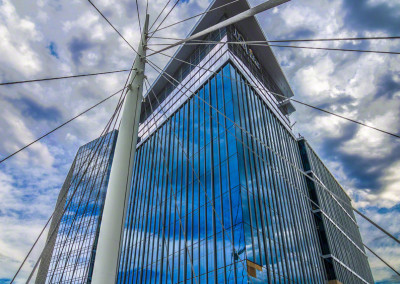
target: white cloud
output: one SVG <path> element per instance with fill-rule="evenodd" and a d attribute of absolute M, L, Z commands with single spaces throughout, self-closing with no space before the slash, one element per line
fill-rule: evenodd
<path fill-rule="evenodd" d="M 84 1 L 54 1 L 48 0 L 34 1 L 27 4 L 20 1 L 2 0 L 0 4 L 0 81 L 122 69 L 130 66 L 135 55 L 129 47 L 96 12 L 91 5 Z M 61 183 L 78 147 L 99 135 L 115 105 L 116 99 L 101 106 L 48 137 L 42 142 L 10 159 L 0 170 L 0 207 L 7 208 L 10 215 L 0 218 L 0 230 L 7 233 L 0 234 L 0 277 L 10 277 L 51 211 Z M 287 48 L 274 51 L 280 61 L 288 64 L 283 67 L 295 93 L 295 98 L 315 104 L 320 104 L 343 115 L 395 132 L 399 130 L 400 89 L 391 97 L 375 97 L 381 78 L 387 74 L 400 74 L 399 58 L 385 55 L 362 55 L 350 53 L 292 49 Z M 324 157 L 330 168 L 356 200 L 355 205 L 360 208 L 368 209 L 367 213 L 394 232 L 400 225 L 395 222 L 396 214 L 378 213 L 367 208 L 376 206 L 388 208 L 398 202 L 400 159 L 389 159 L 397 147 L 397 141 L 360 127 L 353 137 L 341 140 L 349 123 L 296 105 L 298 111 L 294 116 L 298 121 L 296 127 Z M 39 121 L 22 115 L 21 105 L 11 105 L 9 99 L 30 98 L 42 106 L 58 108 L 64 121 L 122 87 L 128 73 L 117 74 L 24 85 L 0 89 L 0 131 L 1 135 L 0 150 L 2 155 L 13 152 L 60 123 L 60 121 Z M 297 0 L 261 15 L 259 19 L 269 38 L 276 39 L 293 37 L 299 29 L 312 31 L 311 37 L 338 37 L 357 36 L 359 32 L 345 26 L 343 19 L 342 0 L 307 1 Z M 340 157 L 343 153 L 357 155 L 361 158 L 370 157 L 388 161 L 381 178 L 382 187 L 379 192 L 370 188 L 357 188 L 357 176 L 349 176 Z M 95 2 L 111 21 L 134 46 L 138 43 L 139 35 L 135 4 L 130 1 L 120 1 L 101 0 Z M 198 0 L 182 3 L 175 8 L 163 26 L 180 20 L 203 11 L 209 4 L 209 0 Z M 83 38 L 92 45 L 83 51 L 80 64 L 76 65 L 72 58 L 71 40 L 75 37 Z M 189 32 L 196 19 L 165 30 L 157 34 L 181 38 Z M 394 41 L 373 41 L 364 48 L 379 50 L 396 50 L 399 44 Z M 398 265 L 399 251 L 389 249 L 394 246 L 388 242 L 379 252 L 389 257 L 393 264 Z M 165 4 L 165 0 L 148 1 L 152 22 Z M 381 269 L 381 264 L 372 260 L 376 280 L 388 278 L 388 272 Z M 326 139 L 338 139 L 338 149 L 322 153 Z M 366 241 L 375 242 L 369 236 L 375 236 L 370 227 L 360 224 Z M 170 59 L 159 54 L 152 59 L 161 67 Z M 50 55 L 48 48 L 50 41 L 56 44 L 59 58 Z M 341 47 L 343 42 L 329 43 L 314 43 L 308 45 Z M 368 36 L 386 36 L 384 31 L 362 31 Z M 147 66 L 146 72 L 151 82 L 158 74 Z M 143 18 L 146 1 L 139 1 Z M 21 221 L 17 215 L 22 213 L 29 217 Z M 30 200 L 25 200 L 23 194 L 34 197 Z M 395 7 L 395 1 L 384 1 Z M 366 170 L 375 170 L 374 165 L 370 165 Z M 394 81 L 400 80 L 398 75 L 393 75 Z M 348 102 L 339 101 L 344 97 L 349 98 Z M 157 23 L 165 16 L 169 6 Z M 370 1 L 371 4 L 384 0 Z"/>
<path fill-rule="evenodd" d="M 17 111 L 15 114 L 15 109 L 8 103 L 4 102 L 4 108 L 0 115 L 2 122 L 0 125 L 0 131 L 3 137 L 7 137 L 0 147 L 3 153 L 12 153 L 35 140 L 36 138 L 20 117 L 23 115 Z M 38 165 L 50 168 L 55 160 L 44 143 L 39 142 L 32 145 L 31 147 L 14 158 L 14 161 L 21 165 L 28 163 L 32 165 Z"/>
<path fill-rule="evenodd" d="M 386 141 L 387 137 L 382 134 L 378 134 L 373 130 L 365 128 L 359 128 L 356 134 L 353 139 L 347 141 L 340 146 L 341 151 L 348 154 L 353 155 L 357 155 L 363 157 L 367 157 L 372 159 L 377 158 L 383 158 L 391 153 L 392 149 L 386 146 Z"/>
<path fill-rule="evenodd" d="M 340 148 L 342 152 L 363 157 L 367 157 L 371 159 L 382 158 L 392 155 L 393 149 L 394 151 L 395 144 L 390 142 L 393 138 L 387 135 L 388 134 L 379 133 L 375 130 L 365 127 L 360 127 L 357 132 L 355 136 L 351 139 L 342 144 Z M 386 128 L 386 125 L 396 125 L 396 121 L 398 120 L 398 115 L 394 114 L 397 112 L 387 111 L 381 115 L 377 115 L 370 121 L 365 121 L 364 123 L 371 126 L 384 129 Z M 396 132 L 397 130 L 395 126 L 394 129 L 390 129 L 389 131 Z M 381 105 L 379 101 L 376 104 Z M 375 108 L 370 108 L 371 111 Z"/>
<path fill-rule="evenodd" d="M 42 69 L 42 65 L 39 56 L 33 49 L 30 42 L 40 41 L 42 37 L 40 33 L 38 32 L 34 23 L 28 19 L 19 17 L 10 1 L 4 0 L 0 8 L 0 55 L 1 53 L 0 62 L 4 67 L 6 66 L 14 69 L 25 76 L 33 75 Z"/>
<path fill-rule="evenodd" d="M 397 161 L 392 167 L 388 168 L 385 172 L 385 174 L 381 179 L 384 186 L 383 191 L 380 195 L 381 199 L 385 199 L 389 206 L 384 206 L 386 207 L 393 206 L 400 203 L 400 174 L 399 176 L 400 170 L 400 161 Z"/>
<path fill-rule="evenodd" d="M 58 189 L 53 187 L 51 191 L 42 191 L 45 184 L 52 186 L 54 181 L 59 179 L 53 170 L 49 175 L 49 178 L 44 178 L 38 179 L 41 173 L 34 170 L 30 167 L 20 167 L 20 173 L 26 175 L 26 179 L 17 178 L 10 173 L 8 174 L 0 171 L 0 230 L 2 233 L 0 236 L 0 278 L 7 278 L 14 274 L 41 230 L 45 223 L 44 218 L 48 218 L 53 207 Z M 33 266 L 33 265 L 40 253 L 44 243 L 44 237 L 33 252 L 23 270 L 17 283 L 23 283 L 21 279 L 26 279 Z M 30 179 L 38 180 L 31 187 L 25 188 L 21 185 Z"/>
<path fill-rule="evenodd" d="M 335 66 L 330 57 L 326 57 L 315 64 L 311 66 L 302 69 L 297 72 L 294 78 L 296 82 L 300 89 L 299 90 L 306 98 L 314 100 L 321 100 L 321 99 L 331 95 L 334 89 L 331 83 L 333 83 L 330 79 Z"/>

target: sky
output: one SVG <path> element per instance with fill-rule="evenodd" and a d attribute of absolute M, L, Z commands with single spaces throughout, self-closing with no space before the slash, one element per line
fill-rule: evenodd
<path fill-rule="evenodd" d="M 101 17 L 87 1 L 69 0 L 0 0 L 0 82 L 126 69 L 130 67 L 135 55 L 129 47 Z M 53 210 L 57 196 L 78 148 L 99 136 L 117 102 L 115 98 L 86 114 L 0 165 L 0 283 L 8 283 Z M 281 48 L 272 48 L 292 88 L 297 99 L 394 133 L 400 134 L 400 55 Z M 294 104 L 297 110 L 291 117 L 295 134 L 299 133 L 306 138 L 354 201 L 353 205 L 400 239 L 400 139 Z M 8 86 L 0 86 L 0 159 L 6 156 L 111 94 L 121 89 L 127 77 L 127 72 L 106 75 Z M 294 0 L 277 8 L 264 12 L 257 17 L 269 40 L 305 38 L 400 36 L 400 2 L 391 0 Z M 134 47 L 140 38 L 135 0 L 92 0 Z M 362 219 L 357 217 L 364 242 L 396 268 L 400 270 L 400 246 Z M 296 43 L 303 46 L 392 51 L 400 51 L 400 40 L 378 40 L 374 41 L 361 41 L 310 43 Z M 209 4 L 209 0 L 186 0 L 179 3 L 162 25 L 170 24 L 204 11 Z M 400 283 L 400 279 L 375 257 L 368 253 L 375 283 Z M 192 20 L 158 32 L 159 36 L 178 37 L 186 36 L 197 20 Z M 20 273 L 20 283 L 26 278 L 40 253 L 44 243 L 43 238 Z M 167 1 L 163 0 L 150 0 L 149 6 L 151 24 Z M 159 55 L 153 59 L 162 68 L 169 58 Z M 143 24 L 146 2 L 141 0 L 138 5 Z M 155 79 L 156 73 L 148 67 L 146 74 L 151 82 Z M 252 6 L 262 2 L 253 0 Z"/>

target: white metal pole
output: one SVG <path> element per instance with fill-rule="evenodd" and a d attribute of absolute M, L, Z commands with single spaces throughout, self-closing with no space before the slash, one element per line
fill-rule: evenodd
<path fill-rule="evenodd" d="M 143 29 L 141 41 L 138 48 L 138 53 L 135 60 L 130 80 L 126 97 L 116 144 L 105 201 L 96 253 L 92 278 L 92 283 L 97 284 L 106 284 L 115 283 L 117 275 L 119 252 L 124 226 L 125 213 L 127 197 L 130 189 L 134 164 L 138 134 L 138 130 L 141 108 L 145 65 L 145 61 L 147 38 L 147 31 L 149 18 L 147 14 Z"/>

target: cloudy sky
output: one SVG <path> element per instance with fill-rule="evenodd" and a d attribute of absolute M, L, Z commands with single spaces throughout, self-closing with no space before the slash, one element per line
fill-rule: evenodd
<path fill-rule="evenodd" d="M 108 25 L 86 0 L 0 0 L 0 82 L 124 69 L 129 68 L 135 56 L 130 48 Z M 113 99 L 0 165 L 0 283 L 7 283 L 14 273 L 52 211 L 57 195 L 78 147 L 98 136 L 116 104 L 117 99 Z M 298 99 L 395 133 L 400 133 L 400 56 L 378 54 L 275 48 L 275 53 Z M 294 132 L 304 135 L 355 201 L 353 205 L 400 238 L 400 140 L 296 104 L 297 111 L 292 117 L 293 122 L 297 121 Z M 127 73 L 0 87 L 0 159 L 13 152 L 71 117 L 121 88 Z M 259 20 L 269 39 L 319 38 L 373 36 L 400 36 L 400 2 L 391 0 L 294 0 L 289 3 L 262 14 Z M 135 0 L 93 0 L 133 46 L 138 43 L 139 33 Z M 358 219 L 364 242 L 400 270 L 400 246 L 367 223 Z M 333 42 L 299 44 L 308 46 L 400 51 L 400 41 L 378 40 L 371 41 Z M 173 23 L 205 10 L 210 0 L 184 0 L 175 8 L 164 24 Z M 399 279 L 374 256 L 369 257 L 376 283 L 399 283 Z M 192 21 L 163 31 L 159 35 L 173 37 L 184 37 L 196 21 Z M 149 7 L 152 22 L 167 0 L 150 0 Z M 22 272 L 21 280 L 27 275 L 40 251 L 40 246 Z M 161 56 L 154 59 L 161 67 L 168 58 Z M 139 6 L 143 20 L 145 1 L 139 1 Z M 150 81 L 154 80 L 156 74 L 147 69 Z M 254 5 L 262 1 L 250 1 Z"/>

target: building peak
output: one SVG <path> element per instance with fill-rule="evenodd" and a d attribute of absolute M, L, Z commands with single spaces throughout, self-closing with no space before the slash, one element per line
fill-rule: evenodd
<path fill-rule="evenodd" d="M 192 35 L 218 23 L 224 18 L 229 18 L 249 9 L 250 6 L 247 0 L 242 0 L 229 4 L 232 0 L 214 0 L 208 7 L 205 12 L 197 22 L 187 36 Z M 288 98 L 292 97 L 294 94 L 270 46 L 252 46 L 251 48 L 254 54 L 263 68 L 270 76 L 279 89 L 279 94 Z M 247 41 L 266 41 L 267 38 L 255 16 L 234 24 Z M 196 49 L 196 45 L 189 45 L 185 44 L 178 48 L 178 49 L 167 64 L 163 70 L 168 74 L 175 74 L 183 63 L 182 60 L 186 60 L 190 55 Z M 164 89 L 168 82 L 163 76 L 159 75 L 147 93 L 153 93 L 157 95 Z M 166 97 L 158 97 L 158 101 L 162 101 Z M 142 114 L 142 122 L 148 115 Z M 277 101 L 282 101 L 282 97 L 277 97 Z M 222 6 L 223 8 L 215 9 Z M 172 59 L 177 58 L 178 60 Z"/>

